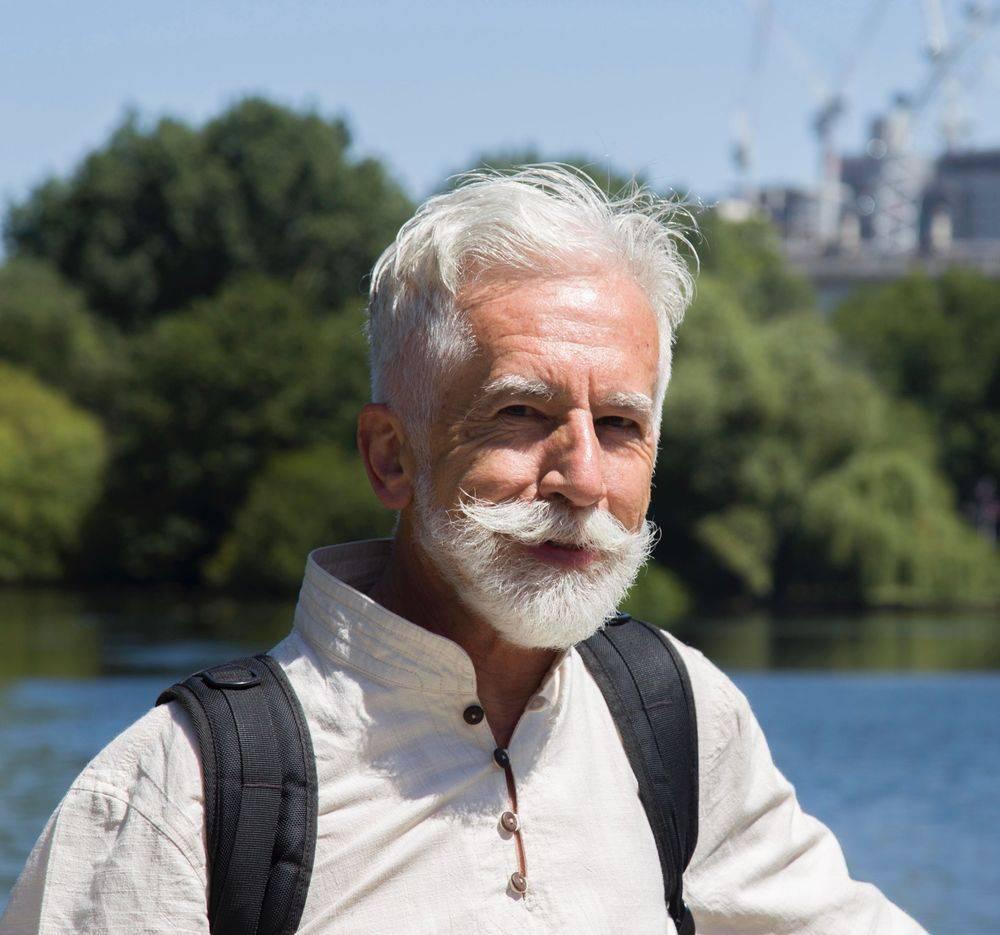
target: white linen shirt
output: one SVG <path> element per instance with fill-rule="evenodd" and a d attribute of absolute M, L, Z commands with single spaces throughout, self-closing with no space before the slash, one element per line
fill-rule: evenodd
<path fill-rule="evenodd" d="M 517 725 L 509 746 L 526 862 L 527 892 L 520 896 L 508 883 L 518 865 L 515 842 L 498 820 L 511 806 L 504 772 L 492 759 L 496 745 L 486 722 L 467 724 L 462 712 L 478 700 L 472 660 L 457 644 L 406 621 L 364 596 L 386 562 L 389 543 L 377 541 L 322 548 L 310 555 L 291 634 L 273 650 L 303 704 L 314 746 L 319 784 L 316 860 L 299 931 L 303 933 L 675 933 L 666 909 L 657 852 L 630 766 L 600 691 L 574 649 L 559 657 Z M 0 930 L 5 935 L 85 933 L 207 933 L 207 876 L 201 777 L 194 730 L 175 703 L 153 709 L 106 747 L 77 778 L 43 831 L 11 896 Z M 764 737 L 743 695 L 697 651 L 678 643 L 692 682 L 699 723 L 700 802 L 698 847 L 685 877 L 685 894 L 700 933 L 838 933 L 891 935 L 924 931 L 872 886 L 850 880 L 838 842 L 822 824 L 801 812 L 792 788 L 773 765 Z"/>

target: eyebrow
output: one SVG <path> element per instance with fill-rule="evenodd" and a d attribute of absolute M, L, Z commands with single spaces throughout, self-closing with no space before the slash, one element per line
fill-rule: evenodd
<path fill-rule="evenodd" d="M 602 407 L 621 409 L 635 412 L 647 416 L 651 415 L 653 410 L 653 403 L 650 397 L 640 392 L 626 391 L 620 391 L 608 395 L 599 402 Z"/>
<path fill-rule="evenodd" d="M 497 398 L 512 396 L 548 401 L 552 400 L 558 394 L 550 385 L 539 379 L 534 379 L 515 374 L 506 374 L 491 381 L 484 386 L 477 401 L 479 405 Z"/>

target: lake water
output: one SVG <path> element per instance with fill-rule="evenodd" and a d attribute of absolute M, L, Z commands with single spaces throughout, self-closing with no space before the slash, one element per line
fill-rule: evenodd
<path fill-rule="evenodd" d="M 689 620 L 673 630 L 719 663 L 748 695 L 770 741 L 776 762 L 795 784 L 804 807 L 830 825 L 840 839 L 853 875 L 873 881 L 934 933 L 1000 935 L 1000 620 L 983 615 L 938 617 L 877 615 L 860 618 Z M 105 743 L 148 708 L 162 688 L 196 668 L 272 644 L 287 630 L 291 605 L 208 600 L 156 591 L 81 596 L 50 592 L 0 591 L 0 840 L 0 908 L 44 822 L 74 776 Z"/>

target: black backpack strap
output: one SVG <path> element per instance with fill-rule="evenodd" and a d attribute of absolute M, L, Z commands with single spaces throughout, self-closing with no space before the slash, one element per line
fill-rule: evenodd
<path fill-rule="evenodd" d="M 160 694 L 156 704 L 177 700 L 192 719 L 200 748 L 204 789 L 209 875 L 209 916 L 211 935 L 288 935 L 297 929 L 309 885 L 315 848 L 317 812 L 317 777 L 311 741 L 302 707 L 279 664 L 266 654 L 241 659 L 197 673 Z"/>
<path fill-rule="evenodd" d="M 695 935 L 694 919 L 683 901 L 683 874 L 694 852 L 698 831 L 698 751 L 696 712 L 687 670 L 675 647 L 651 626 L 621 613 L 600 631 L 576 647 L 601 690 L 617 726 L 626 753 L 638 781 L 639 795 L 647 814 L 661 862 L 669 911 L 680 935 Z"/>

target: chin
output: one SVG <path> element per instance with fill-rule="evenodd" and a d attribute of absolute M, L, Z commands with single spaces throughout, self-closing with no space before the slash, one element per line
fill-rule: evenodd
<path fill-rule="evenodd" d="M 492 624 L 497 631 L 506 642 L 524 649 L 530 649 L 564 651 L 585 640 L 598 631 L 604 623 L 603 619 L 592 626 L 584 627 L 577 625 L 563 629 L 553 630 L 549 625 L 539 630 L 521 627 L 511 628 Z"/>
<path fill-rule="evenodd" d="M 472 588 L 467 583 L 462 593 L 466 603 L 507 641 L 523 648 L 565 650 L 593 635 L 616 610 L 632 582 L 632 575 L 625 577 L 611 570 L 595 577 L 575 572 L 545 572 L 543 581 L 534 581 L 522 570 L 521 574 L 509 577 L 498 588 L 489 588 L 490 582 L 481 580 Z"/>

